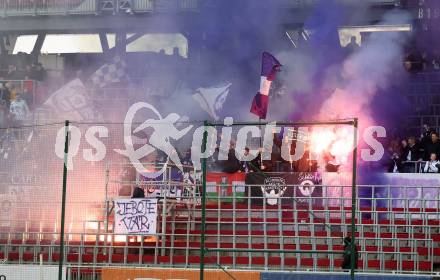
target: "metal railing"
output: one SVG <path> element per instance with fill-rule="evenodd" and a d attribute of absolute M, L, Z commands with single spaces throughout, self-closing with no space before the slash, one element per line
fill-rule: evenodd
<path fill-rule="evenodd" d="M 433 73 L 423 73 L 415 74 L 411 76 L 412 79 L 409 85 L 406 96 L 409 102 L 415 110 L 411 116 L 407 117 L 408 124 L 406 128 L 407 128 L 415 133 L 419 133 L 422 126 L 427 123 L 435 129 L 440 129 L 440 124 L 438 112 L 440 112 L 438 105 L 440 105 L 440 72 L 435 72 Z"/>
<path fill-rule="evenodd" d="M 342 260 L 342 239 L 351 232 L 350 196 L 346 193 L 351 187 L 337 186 L 341 193 L 327 191 L 325 187 L 321 195 L 314 197 L 305 197 L 295 194 L 280 198 L 277 205 L 255 204 L 251 201 L 263 197 L 248 194 L 238 196 L 238 188 L 228 197 L 210 195 L 206 210 L 206 250 L 205 262 L 207 267 L 216 268 L 220 266 L 234 269 L 243 268 L 259 270 L 288 270 L 339 271 Z M 372 191 L 371 197 L 358 198 L 355 220 L 360 271 L 417 271 L 421 273 L 433 273 L 434 262 L 438 263 L 440 236 L 439 187 L 420 188 L 421 197 L 415 197 L 407 191 L 400 191 L 400 197 L 393 196 L 393 190 L 403 186 L 358 186 L 358 191 L 365 187 Z M 95 221 L 99 224 L 92 230 L 66 232 L 64 256 L 68 264 L 74 266 L 91 265 L 94 269 L 91 274 L 99 273 L 100 266 L 135 266 L 198 267 L 200 260 L 199 254 L 201 233 L 201 206 L 195 201 L 195 207 L 189 208 L 175 198 L 164 197 L 159 204 L 157 224 L 158 230 L 155 236 L 113 234 L 113 219 L 108 220 L 108 231 L 103 227 L 104 221 Z M 37 263 L 41 256 L 45 263 L 55 264 L 59 258 L 59 233 L 34 230 L 39 226 L 28 224 L 25 231 L 16 232 L 1 230 L 0 235 L 0 255 L 10 263 Z M 372 202 L 367 207 L 361 203 L 363 199 Z M 427 196 L 428 191 L 434 190 L 431 196 Z M 262 188 L 248 185 L 247 188 Z M 289 200 L 288 205 L 281 202 Z M 21 222 L 27 220 L 23 215 Z"/>
<path fill-rule="evenodd" d="M 124 13 L 131 13 L 152 12 L 156 11 L 158 7 L 161 7 L 161 0 L 46 0 L 42 1 L 30 0 L 21 0 L 19 1 L 11 0 L 0 1 L 0 16 L 7 17 L 5 16 L 52 15 L 72 15 L 76 14 L 81 15 L 93 15 L 103 13 L 109 13 L 113 14 Z M 199 0 L 181 0 L 176 2 L 177 6 L 166 10 L 179 12 L 192 11 L 199 11 Z"/>
<path fill-rule="evenodd" d="M 98 0 L 49 0 L 41 1 L 27 0 L 15 1 L 11 0 L 1 1 L 0 8 L 0 15 L 5 17 L 6 16 L 48 15 L 56 15 L 79 14 L 95 14 L 98 12 L 97 7 Z"/>
<path fill-rule="evenodd" d="M 199 260 L 197 253 L 199 249 L 197 242 L 186 241 L 190 244 L 185 246 L 185 241 L 173 241 L 170 234 L 166 234 L 167 242 L 161 242 L 161 233 L 153 242 L 143 238 L 101 233 L 92 234 L 72 233 L 67 235 L 68 240 L 65 245 L 64 257 L 69 265 L 91 265 L 95 267 L 108 266 L 136 266 L 145 265 L 153 267 L 197 267 Z M 228 254 L 231 243 L 224 242 L 220 247 L 208 242 L 209 249 L 205 259 L 208 267 L 216 268 L 217 264 L 233 269 L 247 268 L 257 270 L 284 270 L 288 269 L 322 271 L 339 271 L 342 261 L 343 250 L 340 237 L 320 237 L 307 239 L 303 237 L 284 237 L 280 239 L 295 239 L 288 245 L 283 242 L 278 245 L 270 242 L 266 248 L 258 243 L 244 245 L 237 242 L 233 248 L 238 250 Z M 384 272 L 388 270 L 405 271 L 412 270 L 423 273 L 431 273 L 433 268 L 433 243 L 432 239 L 365 238 L 359 237 L 359 271 L 380 271 Z M 11 239 L 5 244 L 0 244 L 3 259 L 8 263 L 15 264 L 37 264 L 41 261 L 45 264 L 55 264 L 59 258 L 59 240 L 31 239 L 32 235 L 49 235 L 53 233 L 30 233 L 22 239 Z M 223 239 L 233 239 L 234 235 L 222 235 Z M 187 239 L 197 238 L 197 236 L 184 235 Z M 110 239 L 107 245 L 101 240 Z M 183 235 L 175 235 L 174 238 L 182 238 Z M 81 240 L 69 240 L 79 236 Z M 208 239 L 215 235 L 206 234 Z M 114 241 L 123 237 L 124 241 Z M 96 241 L 84 241 L 94 239 Z"/>
<path fill-rule="evenodd" d="M 409 129 L 416 131 L 420 131 L 424 124 L 429 124 L 431 128 L 435 129 L 436 131 L 440 130 L 440 115 L 428 115 L 422 114 L 424 115 L 416 115 L 408 116 L 407 119 L 409 123 L 410 124 L 406 127 Z"/>
<path fill-rule="evenodd" d="M 320 2 L 317 0 L 282 0 L 281 2 L 284 6 L 294 8 L 300 8 L 309 7 L 315 5 Z M 394 5 L 398 3 L 399 3 L 399 1 L 393 0 L 367 0 L 365 1 L 371 3 L 369 4 L 378 5 Z M 338 0 L 337 2 L 344 4 L 351 4 L 355 3 L 355 2 L 348 0 Z"/>
<path fill-rule="evenodd" d="M 198 0 L 183 0 L 179 2 L 180 7 L 179 7 L 181 11 L 198 11 L 199 9 L 200 1 Z"/>
<path fill-rule="evenodd" d="M 401 170 L 401 173 L 428 173 L 424 171 L 425 166 L 428 161 L 404 161 L 403 160 L 402 165 L 403 170 Z"/>

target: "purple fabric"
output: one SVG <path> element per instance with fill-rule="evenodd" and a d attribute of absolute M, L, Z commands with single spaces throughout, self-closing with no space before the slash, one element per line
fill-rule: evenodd
<path fill-rule="evenodd" d="M 266 117 L 268 106 L 268 96 L 257 93 L 254 98 L 252 104 L 250 112 L 256 115 L 261 119 L 265 119 Z"/>
<path fill-rule="evenodd" d="M 274 56 L 267 52 L 263 52 L 262 57 L 262 67 L 261 76 L 265 76 L 268 80 L 273 81 L 275 77 L 275 73 L 280 70 L 278 69 L 281 65 L 280 63 Z"/>
<path fill-rule="evenodd" d="M 274 56 L 267 52 L 263 52 L 262 57 L 262 68 L 261 75 L 267 78 L 267 80 L 272 81 L 275 79 L 275 74 L 279 69 L 281 65 L 280 63 Z M 267 114 L 268 106 L 268 96 L 260 93 L 257 93 L 254 98 L 251 107 L 250 112 L 256 115 L 261 119 L 265 119 Z"/>

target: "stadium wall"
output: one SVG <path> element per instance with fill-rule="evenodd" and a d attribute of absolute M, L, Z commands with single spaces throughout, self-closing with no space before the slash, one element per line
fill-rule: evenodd
<path fill-rule="evenodd" d="M 58 276 L 58 266 L 40 265 L 16 265 L 0 264 L 0 280 L 45 280 L 55 280 L 59 279 Z M 63 268 L 63 280 L 65 280 L 65 268 Z"/>
<path fill-rule="evenodd" d="M 304 279 L 311 280 L 350 280 L 350 273 L 332 273 L 328 272 L 324 273 L 304 272 L 270 272 L 250 271 L 228 270 L 226 271 L 231 274 L 232 278 L 222 270 L 205 270 L 205 279 L 214 280 L 228 280 L 232 279 L 249 280 L 300 280 Z M 166 280 L 167 279 L 199 280 L 199 269 L 176 269 L 154 268 L 107 267 L 102 269 L 102 280 L 111 280 L 142 279 L 146 278 Z M 360 280 L 431 280 L 435 278 L 430 276 L 383 274 L 367 274 L 364 273 L 355 275 L 355 279 Z"/>
<path fill-rule="evenodd" d="M 174 279 L 199 280 L 199 269 L 176 269 L 144 268 L 102 268 L 102 280 L 121 280 L 142 278 L 165 279 Z M 246 280 L 255 280 L 260 279 L 260 272 L 256 271 L 228 271 L 235 279 Z M 229 280 L 232 278 L 227 274 L 220 270 L 205 270 L 205 279 L 214 280 Z"/>
<path fill-rule="evenodd" d="M 300 273 L 278 272 L 262 272 L 260 280 L 300 280 L 304 279 L 311 280 L 349 280 L 350 278 L 349 272 L 345 274 L 339 273 Z M 355 279 L 358 280 L 415 280 L 430 280 L 434 278 L 427 276 L 403 275 L 392 275 L 370 274 L 355 274 Z"/>

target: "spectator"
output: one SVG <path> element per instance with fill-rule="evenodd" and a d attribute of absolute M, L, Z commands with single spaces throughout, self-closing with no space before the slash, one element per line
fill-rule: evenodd
<path fill-rule="evenodd" d="M 426 161 L 430 160 L 430 155 L 433 153 L 435 153 L 438 159 L 440 156 L 440 143 L 439 139 L 438 134 L 437 132 L 432 132 L 431 135 L 431 141 L 425 145 L 424 149 L 425 155 L 424 161 L 425 159 Z"/>
<path fill-rule="evenodd" d="M 25 71 L 24 73 L 25 77 L 28 77 L 26 78 L 25 79 L 25 80 L 30 79 L 31 79 L 31 78 L 33 74 L 33 70 L 31 65 L 26 65 Z"/>
<path fill-rule="evenodd" d="M 402 139 L 404 140 L 401 140 L 400 153 L 403 154 L 404 152 L 408 147 L 408 141 L 406 139 Z"/>
<path fill-rule="evenodd" d="M 408 54 L 407 54 L 404 61 L 404 66 L 407 71 L 412 73 L 416 73 L 422 71 L 424 66 L 424 60 L 421 54 L 417 52 L 412 52 Z"/>
<path fill-rule="evenodd" d="M 408 140 L 407 145 L 403 147 L 402 157 L 401 157 L 404 162 L 403 168 L 404 166 L 404 168 L 403 172 L 410 173 L 415 173 L 417 169 L 417 165 L 413 162 L 416 161 L 422 160 L 421 150 L 419 145 L 417 144 L 416 139 L 415 137 L 409 137 Z"/>
<path fill-rule="evenodd" d="M 6 90 L 3 85 L 4 84 L 0 83 L 0 126 L 1 128 L 5 127 L 6 118 L 8 110 L 8 102 L 9 96 L 6 96 Z"/>
<path fill-rule="evenodd" d="M 240 163 L 236 156 L 235 151 L 235 142 L 231 141 L 230 143 L 230 147 L 228 153 L 228 157 L 226 161 L 224 161 L 222 171 L 226 173 L 234 173 L 240 170 Z"/>
<path fill-rule="evenodd" d="M 438 161 L 437 158 L 437 154 L 433 153 L 431 153 L 430 157 L 430 161 L 426 162 L 424 169 L 424 172 L 427 173 L 439 173 L 440 163 L 439 159 Z"/>
<path fill-rule="evenodd" d="M 423 148 L 427 144 L 429 143 L 431 139 L 431 134 L 436 131 L 432 129 L 428 124 L 424 124 L 422 128 L 422 131 L 420 139 L 422 147 Z"/>
<path fill-rule="evenodd" d="M 25 100 L 21 98 L 21 94 L 17 94 L 15 100 L 12 101 L 10 105 L 10 114 L 12 118 L 12 119 L 16 125 L 21 125 L 22 122 L 28 117 L 29 113 L 29 109 L 27 104 Z"/>
<path fill-rule="evenodd" d="M 358 43 L 356 41 L 356 37 L 354 36 L 353 35 L 350 39 L 350 43 L 346 45 L 346 49 L 350 51 L 351 52 L 355 51 L 356 50 L 360 47 Z"/>
<path fill-rule="evenodd" d="M 144 189 L 138 186 L 136 186 L 133 191 L 132 197 L 130 198 L 145 198 L 145 194 Z"/>
<path fill-rule="evenodd" d="M 0 83 L 0 101 L 1 105 L 7 105 L 9 106 L 10 97 L 9 95 L 9 91 L 6 87 L 4 83 Z"/>
<path fill-rule="evenodd" d="M 4 105 L 5 103 L 6 108 L 9 108 L 11 99 L 11 94 L 12 88 L 11 90 L 11 85 L 9 82 L 5 82 L 7 83 L 4 83 L 1 89 L 1 100 L 4 100 Z M 2 102 L 3 104 L 3 101 Z"/>
<path fill-rule="evenodd" d="M 29 77 L 29 79 L 33 80 L 37 80 L 37 75 L 36 64 L 33 63 L 29 68 L 26 68 L 26 70 L 25 75 Z"/>
<path fill-rule="evenodd" d="M 221 172 L 222 170 L 222 168 L 218 159 L 220 151 L 219 147 L 216 147 L 212 156 L 207 159 L 208 169 L 209 170 L 212 172 Z"/>
<path fill-rule="evenodd" d="M 405 59 L 404 63 L 403 64 L 406 71 L 411 72 L 412 68 L 412 64 L 410 60 L 409 59 Z"/>
<path fill-rule="evenodd" d="M 33 73 L 30 77 L 31 79 L 39 81 L 43 81 L 46 77 L 47 74 L 45 69 L 44 69 L 42 64 L 40 63 L 38 63 L 34 65 L 34 68 Z"/>
<path fill-rule="evenodd" d="M 10 86 L 11 89 L 9 95 L 10 100 L 11 104 L 13 100 L 14 101 L 16 99 L 18 92 L 19 94 L 19 90 L 18 88 L 14 86 Z"/>
<path fill-rule="evenodd" d="M 21 94 L 17 94 L 15 99 L 11 102 L 9 110 L 11 125 L 16 128 L 15 131 L 15 135 L 17 139 L 21 139 L 23 138 L 23 134 L 21 127 L 28 116 L 30 111 L 24 99 L 22 99 Z"/>
<path fill-rule="evenodd" d="M 345 237 L 344 240 L 344 245 L 343 262 L 341 268 L 344 269 L 351 269 L 352 253 L 351 247 L 352 245 L 352 241 L 350 237 Z M 354 252 L 354 268 L 357 269 L 358 267 L 358 252 L 356 247 L 355 245 Z"/>
<path fill-rule="evenodd" d="M 390 140 L 389 147 L 389 149 L 393 152 L 390 154 L 396 153 L 401 154 L 402 146 L 405 143 L 407 144 L 406 139 L 405 142 L 398 142 L 401 140 L 395 137 L 394 138 Z"/>
<path fill-rule="evenodd" d="M 23 72 L 28 64 L 28 54 L 27 54 L 23 52 L 18 52 L 16 56 L 15 63 L 18 71 Z"/>
<path fill-rule="evenodd" d="M 254 172 L 257 168 L 257 166 L 259 166 L 258 162 L 255 162 L 256 159 L 249 161 L 240 161 L 240 171 L 245 173 Z M 250 153 L 250 149 L 247 147 L 245 147 L 244 152 L 244 156 L 247 157 L 248 157 Z"/>
<path fill-rule="evenodd" d="M 181 161 L 182 165 L 184 165 L 184 169 L 186 167 L 188 167 L 192 166 L 191 153 L 191 149 L 187 149 L 185 152 L 183 159 Z"/>
<path fill-rule="evenodd" d="M 393 173 L 399 173 L 401 169 L 401 159 L 398 153 L 394 151 L 393 147 L 391 146 L 389 146 L 387 150 L 388 158 L 387 168 L 388 172 Z"/>
<path fill-rule="evenodd" d="M 15 65 L 9 65 L 8 67 L 8 71 L 6 75 L 7 78 L 11 80 L 20 80 L 22 78 L 17 70 L 17 69 Z"/>

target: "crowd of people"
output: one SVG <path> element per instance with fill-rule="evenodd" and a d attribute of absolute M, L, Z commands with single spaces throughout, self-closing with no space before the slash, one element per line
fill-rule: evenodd
<path fill-rule="evenodd" d="M 47 78 L 47 72 L 43 65 L 39 62 L 36 62 L 32 55 L 24 53 L 19 53 L 15 55 L 0 54 L 0 80 L 27 80 L 42 81 Z"/>
<path fill-rule="evenodd" d="M 404 59 L 403 63 L 405 70 L 411 73 L 432 72 L 440 71 L 440 52 L 436 50 L 431 53 L 426 52 L 422 52 L 415 50 L 411 50 L 406 53 Z"/>
<path fill-rule="evenodd" d="M 400 140 L 400 141 L 396 139 L 392 140 L 388 148 L 387 164 L 388 172 L 401 173 L 417 173 L 421 172 L 428 173 L 439 173 L 440 167 L 440 141 L 438 132 L 437 132 L 425 124 L 422 132 L 419 138 L 413 136 Z"/>
<path fill-rule="evenodd" d="M 229 173 L 244 172 L 244 173 L 255 172 L 344 172 L 343 164 L 339 162 L 330 152 L 324 152 L 317 158 L 311 156 L 306 144 L 303 156 L 298 160 L 288 161 L 282 158 L 281 154 L 282 138 L 275 135 L 272 150 L 268 159 L 261 158 L 263 150 L 259 149 L 256 157 L 250 161 L 240 160 L 237 155 L 236 144 L 233 139 L 227 148 L 221 151 L 221 147 L 217 146 L 212 156 L 207 159 L 207 169 L 211 172 L 219 172 Z M 440 173 L 440 140 L 439 133 L 427 125 L 423 125 L 423 131 L 419 137 L 409 137 L 402 139 L 395 138 L 390 140 L 385 154 L 379 164 L 368 170 L 376 172 L 382 172 L 384 171 L 396 173 Z M 191 157 L 191 148 L 178 155 L 183 165 L 190 168 L 193 165 Z M 156 157 L 156 162 L 161 164 L 167 161 L 167 157 L 164 153 Z M 245 147 L 242 153 L 244 157 L 250 156 L 251 151 L 250 147 Z M 291 150 L 295 150 L 295 142 L 293 140 Z M 221 143 L 221 137 L 218 138 L 217 143 Z M 385 164 L 385 171 L 383 168 Z"/>
<path fill-rule="evenodd" d="M 33 108 L 35 86 L 37 82 L 46 79 L 46 71 L 40 63 L 30 62 L 26 60 L 17 60 L 15 64 L 6 61 L 0 61 L 0 75 L 0 127 L 18 127 L 29 117 Z M 425 172 L 430 173 L 439 172 L 440 144 L 438 133 L 425 126 L 423 134 L 419 137 L 412 137 L 392 142 L 387 151 L 386 165 L 389 172 Z M 235 154 L 235 144 L 231 143 L 228 153 L 228 160 L 222 161 L 217 160 L 219 150 L 218 147 L 210 163 L 211 170 L 231 173 L 236 172 L 252 172 L 261 170 L 267 172 L 293 172 L 320 171 L 335 172 L 339 171 L 339 165 L 331 155 L 323 155 L 324 159 L 321 163 L 310 159 L 307 150 L 301 160 L 290 162 L 282 159 L 280 150 L 281 144 L 276 141 L 282 141 L 276 138 L 272 152 L 271 160 L 261 160 L 261 153 L 252 161 L 248 162 L 238 160 Z M 408 54 L 404 62 L 405 68 L 409 71 L 436 69 L 440 70 L 436 65 L 435 60 L 426 55 L 424 60 L 413 52 Z M 351 41 L 345 48 L 350 51 L 354 51 L 360 47 L 353 37 Z M 177 59 L 178 53 L 176 49 L 174 55 L 168 59 Z M 245 148 L 244 153 L 249 153 L 249 148 Z M 162 51 L 163 59 L 168 58 Z"/>
<path fill-rule="evenodd" d="M 281 155 L 282 137 L 276 134 L 274 138 L 274 144 L 271 151 L 263 149 L 257 149 L 257 155 L 251 156 L 251 148 L 246 147 L 239 153 L 237 153 L 236 141 L 230 140 L 229 147 L 223 150 L 220 146 L 216 147 L 212 155 L 207 160 L 207 169 L 211 172 L 218 172 L 231 173 L 242 172 L 246 173 L 255 172 L 315 172 L 319 170 L 329 172 L 339 172 L 340 163 L 336 163 L 334 157 L 329 154 L 324 154 L 322 162 L 311 158 L 307 146 L 302 157 L 298 160 L 286 161 Z M 178 156 L 182 159 L 181 163 L 185 166 L 192 166 L 191 149 L 187 149 L 183 154 Z M 156 158 L 158 163 L 162 163 L 166 161 L 166 155 L 162 154 Z M 296 145 L 295 141 L 292 141 L 292 151 L 295 151 Z M 249 161 L 243 159 L 249 157 L 254 158 Z M 266 153 L 269 154 L 267 158 L 261 155 Z M 221 135 L 217 141 L 217 143 L 221 143 Z M 237 154 L 241 154 L 244 158 L 237 157 Z"/>
<path fill-rule="evenodd" d="M 228 173 L 243 172 L 247 173 L 252 172 L 314 172 L 318 171 L 325 172 L 340 172 L 342 166 L 332 154 L 323 152 L 319 159 L 311 159 L 306 144 L 306 149 L 301 159 L 293 161 L 286 161 L 281 156 L 281 141 L 279 137 L 274 137 L 274 143 L 271 154 L 270 159 L 261 159 L 262 149 L 252 161 L 245 161 L 241 160 L 237 157 L 235 141 L 231 141 L 228 150 L 221 151 L 220 147 L 216 147 L 213 156 L 209 158 L 207 162 L 208 170 L 212 172 L 223 172 Z M 391 139 L 380 167 L 373 169 L 377 172 L 383 172 L 384 164 L 387 172 L 400 173 L 440 173 L 440 140 L 439 133 L 427 125 L 423 125 L 423 131 L 419 137 L 409 137 L 402 139 Z M 189 149 L 180 156 L 183 165 L 188 166 L 192 166 L 191 157 L 191 150 Z M 248 156 L 250 153 L 250 148 L 244 147 L 243 156 Z M 166 162 L 166 155 L 162 156 L 159 161 Z M 293 143 L 292 150 L 295 150 L 295 143 Z M 226 160 L 220 160 L 220 155 Z"/>
<path fill-rule="evenodd" d="M 31 62 L 25 57 L 19 55 L 18 57 L 23 59 L 15 59 L 13 63 L 5 64 L 9 60 L 6 58 L 2 59 L 0 65 L 0 128 L 11 127 L 20 127 L 24 121 L 30 117 L 34 102 L 34 95 L 37 83 L 46 79 L 47 74 L 42 64 L 37 62 Z"/>

